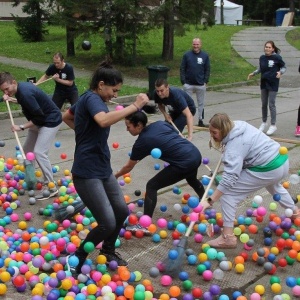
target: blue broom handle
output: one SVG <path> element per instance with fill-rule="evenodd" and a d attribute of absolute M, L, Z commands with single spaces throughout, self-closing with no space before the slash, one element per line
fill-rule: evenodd
<path fill-rule="evenodd" d="M 201 201 L 205 199 L 207 196 L 209 189 L 210 189 L 213 182 L 216 176 L 218 171 L 221 164 L 222 158 L 222 156 L 221 156 L 218 162 L 213 174 L 207 187 L 201 199 Z M 189 226 L 185 234 L 185 235 L 187 238 L 190 234 L 196 222 L 197 221 L 192 221 Z"/>

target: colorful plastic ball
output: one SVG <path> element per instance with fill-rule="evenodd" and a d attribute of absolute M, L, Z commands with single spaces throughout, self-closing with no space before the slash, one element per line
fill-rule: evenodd
<path fill-rule="evenodd" d="M 299 297 L 300 295 L 300 286 L 298 285 L 297 285 L 292 288 L 292 292 L 294 296 Z"/>
<path fill-rule="evenodd" d="M 151 217 L 147 215 L 144 215 L 139 218 L 139 222 L 141 226 L 146 228 L 150 226 L 152 222 L 152 218 Z"/>
<path fill-rule="evenodd" d="M 169 293 L 171 297 L 175 297 L 175 298 L 179 296 L 180 296 L 181 292 L 180 288 L 177 286 L 171 286 L 169 290 Z"/>
<path fill-rule="evenodd" d="M 282 286 L 278 283 L 273 283 L 271 286 L 271 288 L 272 292 L 277 294 L 281 292 L 282 288 Z"/>
<path fill-rule="evenodd" d="M 93 243 L 92 242 L 89 242 L 85 243 L 85 244 L 83 248 L 84 248 L 85 252 L 90 253 L 94 251 L 95 247 Z"/>
<path fill-rule="evenodd" d="M 167 220 L 163 218 L 161 218 L 157 220 L 157 224 L 159 228 L 166 228 L 167 226 Z"/>
<path fill-rule="evenodd" d="M 213 279 L 213 272 L 210 270 L 205 270 L 202 275 L 202 276 L 205 281 L 209 281 Z"/>
<path fill-rule="evenodd" d="M 290 276 L 286 278 L 286 285 L 289 287 L 293 287 L 297 285 L 297 279 L 294 277 Z"/>
<path fill-rule="evenodd" d="M 119 147 L 119 143 L 115 142 L 112 144 L 112 146 L 114 149 L 118 149 Z"/>
<path fill-rule="evenodd" d="M 151 150 L 151 155 L 153 158 L 158 159 L 161 157 L 162 153 L 160 149 L 159 148 L 155 148 Z"/>
<path fill-rule="evenodd" d="M 189 279 L 189 274 L 185 271 L 181 271 L 178 276 L 178 277 L 181 281 L 185 281 L 185 280 Z"/>
<path fill-rule="evenodd" d="M 158 277 L 160 273 L 159 269 L 156 267 L 151 267 L 149 271 L 149 275 L 154 278 Z"/>
<path fill-rule="evenodd" d="M 211 179 L 205 176 L 203 176 L 201 180 L 201 183 L 205 186 L 207 186 L 209 184 L 210 180 Z"/>
<path fill-rule="evenodd" d="M 160 280 L 160 283 L 164 286 L 168 286 L 172 284 L 172 280 L 171 276 L 167 275 L 163 275 Z"/>
<path fill-rule="evenodd" d="M 203 164 L 205 165 L 209 164 L 209 158 L 203 158 L 202 161 Z"/>
<path fill-rule="evenodd" d="M 33 152 L 30 152 L 26 153 L 26 159 L 30 161 L 33 161 L 35 158 L 35 154 Z"/>
<path fill-rule="evenodd" d="M 282 155 L 284 155 L 288 153 L 288 151 L 287 147 L 281 146 L 279 150 L 279 153 Z"/>
<path fill-rule="evenodd" d="M 242 234 L 241 234 L 239 238 L 241 242 L 245 244 L 246 243 L 249 241 L 249 235 L 245 233 L 244 233 Z"/>
<path fill-rule="evenodd" d="M 189 198 L 187 203 L 190 208 L 196 208 L 199 204 L 199 199 L 196 197 L 193 196 Z"/>
<path fill-rule="evenodd" d="M 255 292 L 259 294 L 259 295 L 263 295 L 265 293 L 265 289 L 263 285 L 256 285 L 255 288 Z"/>
<path fill-rule="evenodd" d="M 254 195 L 253 202 L 256 203 L 258 205 L 260 205 L 261 204 L 263 200 L 262 196 L 258 195 L 256 195 L 255 197 Z"/>
<path fill-rule="evenodd" d="M 273 200 L 276 201 L 280 201 L 281 199 L 281 195 L 279 194 L 274 194 L 273 196 Z"/>
<path fill-rule="evenodd" d="M 63 153 L 60 155 L 61 159 L 66 159 L 67 158 L 67 154 L 65 153 Z"/>
<path fill-rule="evenodd" d="M 7 291 L 7 287 L 4 283 L 0 283 L 0 295 L 5 295 Z"/>
<path fill-rule="evenodd" d="M 190 280 L 186 280 L 182 283 L 182 287 L 183 287 L 185 291 L 190 291 L 192 289 L 193 285 L 192 281 Z"/>
<path fill-rule="evenodd" d="M 59 148 L 61 145 L 62 144 L 58 141 L 55 142 L 55 147 Z"/>
<path fill-rule="evenodd" d="M 225 274 L 224 273 L 221 269 L 216 269 L 213 271 L 213 275 L 214 279 L 219 280 L 223 280 Z"/>
<path fill-rule="evenodd" d="M 172 260 L 173 260 L 177 259 L 179 254 L 177 250 L 173 249 L 171 250 L 169 250 L 168 255 L 168 257 Z"/>
<path fill-rule="evenodd" d="M 257 293 L 252 293 L 250 296 L 250 300 L 261 300 L 261 296 Z"/>

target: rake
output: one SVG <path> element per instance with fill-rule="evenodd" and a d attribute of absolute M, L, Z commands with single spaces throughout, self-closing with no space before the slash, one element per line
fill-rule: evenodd
<path fill-rule="evenodd" d="M 170 259 L 169 257 L 164 260 L 163 263 L 165 269 L 165 273 L 171 276 L 172 277 L 177 277 L 180 272 L 182 269 L 182 265 L 184 258 L 188 242 L 188 238 L 196 222 L 197 221 L 191 221 L 191 222 L 185 234 L 180 240 L 178 244 L 174 249 L 175 250 L 176 250 L 178 254 L 176 258 L 174 259 Z M 220 158 L 208 185 L 202 197 L 201 201 L 205 199 L 212 184 L 213 183 L 216 176 L 221 163 L 221 158 Z"/>
<path fill-rule="evenodd" d="M 34 189 L 36 182 L 37 182 L 35 174 L 35 170 L 33 165 L 31 161 L 27 160 L 22 146 L 19 139 L 18 135 L 16 131 L 14 131 L 15 137 L 19 148 L 21 152 L 22 156 L 24 160 L 25 174 L 25 181 L 27 185 L 27 189 L 29 190 Z M 5 101 L 7 105 L 7 107 L 9 114 L 12 126 L 14 126 L 14 120 L 11 111 L 9 101 Z"/>

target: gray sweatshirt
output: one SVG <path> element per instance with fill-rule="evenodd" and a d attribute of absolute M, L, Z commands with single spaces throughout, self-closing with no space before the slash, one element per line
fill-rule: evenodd
<path fill-rule="evenodd" d="M 264 166 L 274 159 L 279 153 L 280 144 L 276 142 L 253 126 L 243 121 L 234 121 L 235 126 L 223 140 L 222 142 L 225 147 L 222 158 L 222 161 L 224 165 L 224 171 L 222 175 L 222 179 L 217 189 L 223 193 L 234 186 L 238 180 L 241 172 L 244 169 L 255 166 Z"/>

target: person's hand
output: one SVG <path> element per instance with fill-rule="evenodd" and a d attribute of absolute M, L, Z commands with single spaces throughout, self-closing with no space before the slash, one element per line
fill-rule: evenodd
<path fill-rule="evenodd" d="M 207 209 L 213 207 L 211 205 L 207 200 L 207 198 L 203 199 L 200 203 L 201 204 L 203 208 L 203 212 Z"/>
<path fill-rule="evenodd" d="M 147 95 L 148 94 L 142 93 L 141 93 L 137 95 L 136 100 L 134 103 L 136 107 L 137 106 L 139 109 L 143 109 L 141 108 L 146 105 L 149 101 L 149 99 Z"/>
<path fill-rule="evenodd" d="M 59 74 L 57 73 L 53 75 L 52 78 L 52 80 L 53 78 L 56 82 L 58 78 L 59 80 Z"/>
<path fill-rule="evenodd" d="M 21 129 L 19 125 L 13 125 L 11 128 L 12 132 L 16 132 L 15 131 L 17 132 L 22 130 Z"/>
<path fill-rule="evenodd" d="M 250 73 L 247 78 L 247 80 L 251 79 L 254 75 L 254 73 Z"/>
<path fill-rule="evenodd" d="M 281 73 L 282 72 L 278 71 L 276 77 L 276 78 L 280 78 L 281 77 Z"/>
<path fill-rule="evenodd" d="M 4 101 L 9 101 L 9 97 L 10 98 L 7 94 L 4 94 L 2 98 L 3 98 Z"/>

